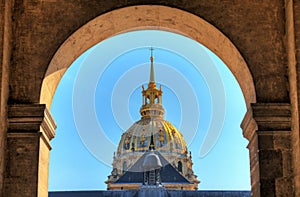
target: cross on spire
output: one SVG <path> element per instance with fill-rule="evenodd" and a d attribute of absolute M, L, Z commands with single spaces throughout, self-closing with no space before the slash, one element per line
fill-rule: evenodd
<path fill-rule="evenodd" d="M 151 63 L 150 72 L 150 78 L 147 89 L 146 89 L 142 86 L 143 91 L 142 92 L 143 100 L 143 104 L 140 110 L 140 112 L 143 118 L 154 117 L 163 117 L 164 111 L 162 104 L 162 88 L 158 89 L 157 89 L 154 77 L 154 63 L 153 50 L 155 50 L 151 47 L 150 49 L 151 53 L 150 59 Z"/>

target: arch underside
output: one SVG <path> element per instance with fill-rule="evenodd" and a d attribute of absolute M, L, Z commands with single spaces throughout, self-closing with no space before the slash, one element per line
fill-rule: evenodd
<path fill-rule="evenodd" d="M 54 56 L 49 65 L 43 81 L 40 99 L 40 103 L 46 104 L 48 109 L 50 108 L 55 91 L 64 73 L 73 61 L 92 46 L 112 36 L 123 33 L 138 30 L 162 30 L 180 34 L 188 37 L 200 43 L 205 46 L 217 55 L 228 67 L 237 80 L 243 93 L 247 107 L 248 109 L 250 104 L 256 102 L 256 95 L 253 80 L 247 65 L 240 53 L 231 41 L 216 28 L 199 17 L 179 9 L 162 6 L 152 5 L 145 5 L 141 6 L 136 6 L 128 7 L 112 11 L 102 15 L 90 21 L 70 36 L 60 47 Z"/>

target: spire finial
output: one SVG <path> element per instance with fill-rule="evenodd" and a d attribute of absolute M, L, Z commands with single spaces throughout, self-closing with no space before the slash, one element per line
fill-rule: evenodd
<path fill-rule="evenodd" d="M 150 48 L 151 54 L 150 60 L 151 62 L 150 77 L 150 82 L 155 82 L 154 75 L 154 65 L 153 61 L 154 63 L 153 50 L 154 50 L 153 47 Z"/>

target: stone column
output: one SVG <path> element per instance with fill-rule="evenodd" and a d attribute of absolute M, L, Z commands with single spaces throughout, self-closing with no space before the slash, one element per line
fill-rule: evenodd
<path fill-rule="evenodd" d="M 244 137 L 248 139 L 249 141 L 248 147 L 250 155 L 251 181 L 251 190 L 252 196 L 294 196 L 294 190 L 292 160 L 291 137 L 291 119 L 290 104 L 282 103 L 256 103 L 251 105 L 251 107 L 246 114 L 241 126 L 243 130 Z"/>
<path fill-rule="evenodd" d="M 45 105 L 41 104 L 23 104 L 21 105 L 10 105 L 8 109 L 8 123 L 7 144 L 6 161 L 7 159 L 4 184 L 4 196 L 15 197 L 48 197 L 48 177 L 49 155 L 49 151 L 51 150 L 50 141 L 54 136 L 56 125 Z"/>

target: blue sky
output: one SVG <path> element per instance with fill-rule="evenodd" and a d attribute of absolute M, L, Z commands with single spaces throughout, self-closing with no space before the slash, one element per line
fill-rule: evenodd
<path fill-rule="evenodd" d="M 224 63 L 210 51 L 200 44 L 186 37 L 168 32 L 150 30 L 130 32 L 112 37 L 96 45 L 83 54 L 72 64 L 63 77 L 56 91 L 51 108 L 51 112 L 57 123 L 56 137 L 51 141 L 52 147 L 50 162 L 49 191 L 64 190 L 95 190 L 106 189 L 105 181 L 110 172 L 113 153 L 116 149 L 122 133 L 136 121 L 140 119 L 139 110 L 141 103 L 141 85 L 149 82 L 149 65 L 150 47 L 154 47 L 155 71 L 156 83 L 163 86 L 163 104 L 166 112 L 164 117 L 178 128 L 184 136 L 188 145 L 188 149 L 192 152 L 194 164 L 193 168 L 200 181 L 199 189 L 228 190 L 250 190 L 250 178 L 249 155 L 246 147 L 248 142 L 243 137 L 239 126 L 246 111 L 243 95 L 237 82 Z"/>

